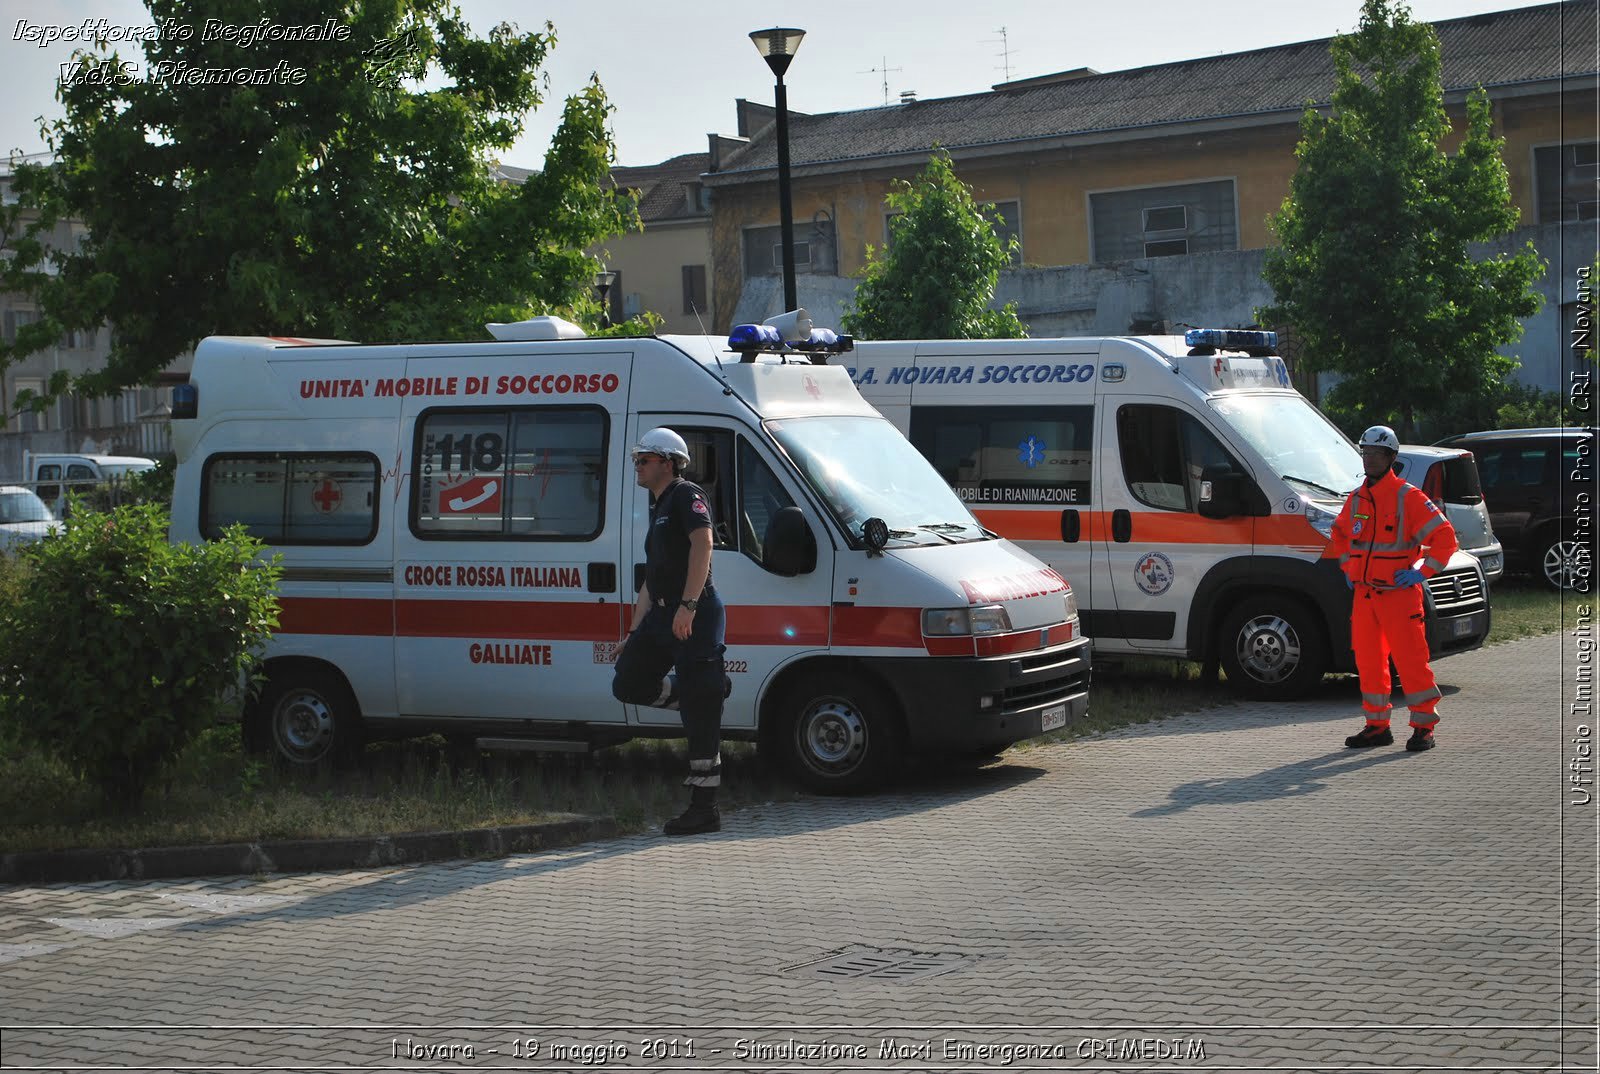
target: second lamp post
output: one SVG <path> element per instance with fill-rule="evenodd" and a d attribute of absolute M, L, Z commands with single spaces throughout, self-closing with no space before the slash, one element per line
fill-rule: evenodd
<path fill-rule="evenodd" d="M 786 90 L 783 77 L 804 36 L 804 30 L 792 28 L 772 28 L 753 32 L 749 36 L 776 77 L 775 97 L 778 174 L 784 281 L 784 312 L 798 309 L 796 281 L 791 194 Z"/>

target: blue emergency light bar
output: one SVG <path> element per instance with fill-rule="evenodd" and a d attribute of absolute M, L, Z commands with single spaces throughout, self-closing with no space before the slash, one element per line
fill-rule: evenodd
<path fill-rule="evenodd" d="M 1185 333 L 1185 345 L 1208 354 L 1218 350 L 1242 351 L 1257 356 L 1275 353 L 1277 346 L 1277 333 L 1272 331 L 1229 329 L 1191 329 Z"/>
<path fill-rule="evenodd" d="M 756 354 L 763 353 L 783 354 L 796 351 L 808 354 L 827 354 L 848 352 L 853 349 L 853 336 L 840 336 L 831 330 L 813 328 L 805 340 L 785 342 L 776 327 L 764 324 L 744 324 L 734 327 L 728 338 L 729 349 L 742 355 L 745 361 L 753 361 Z"/>

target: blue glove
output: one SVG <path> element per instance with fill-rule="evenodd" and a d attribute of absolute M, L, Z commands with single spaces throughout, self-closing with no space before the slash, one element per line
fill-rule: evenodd
<path fill-rule="evenodd" d="M 1347 575 L 1346 574 L 1345 579 L 1348 589 L 1353 591 L 1355 584 L 1354 580 Z"/>
<path fill-rule="evenodd" d="M 1394 586 L 1399 587 L 1407 587 L 1420 584 L 1424 581 L 1424 576 L 1419 569 L 1407 568 L 1396 572 L 1394 576 Z"/>

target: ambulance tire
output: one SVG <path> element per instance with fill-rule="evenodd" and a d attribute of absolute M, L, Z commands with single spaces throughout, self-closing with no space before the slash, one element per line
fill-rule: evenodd
<path fill-rule="evenodd" d="M 1218 657 L 1231 687 L 1247 696 L 1265 700 L 1287 700 L 1303 696 L 1319 683 L 1328 664 L 1328 645 L 1321 626 L 1313 611 L 1304 603 L 1282 594 L 1263 594 L 1244 599 L 1223 617 L 1217 639 Z"/>
<path fill-rule="evenodd" d="M 812 674 L 796 682 L 788 694 L 773 741 L 780 744 L 794 779 L 809 791 L 820 794 L 851 794 L 877 787 L 888 781 L 902 760 L 904 736 L 898 713 L 891 697 L 873 682 L 853 673 L 841 671 Z"/>
<path fill-rule="evenodd" d="M 322 666 L 301 663 L 286 666 L 270 673 L 257 701 L 245 712 L 244 743 L 249 752 L 266 755 L 274 762 L 290 770 L 310 770 L 326 765 L 343 766 L 352 762 L 365 744 L 356 699 L 339 673 Z"/>

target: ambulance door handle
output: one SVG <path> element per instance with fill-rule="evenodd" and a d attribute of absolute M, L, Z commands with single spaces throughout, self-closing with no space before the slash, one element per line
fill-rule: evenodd
<path fill-rule="evenodd" d="M 1066 543 L 1075 543 L 1080 540 L 1081 532 L 1081 522 L 1079 513 L 1075 508 L 1063 509 L 1061 516 L 1061 533 L 1062 541 Z"/>
<path fill-rule="evenodd" d="M 1121 543 L 1127 543 L 1131 538 L 1131 513 L 1126 509 L 1117 509 L 1112 512 L 1112 534 L 1114 542 Z"/>

